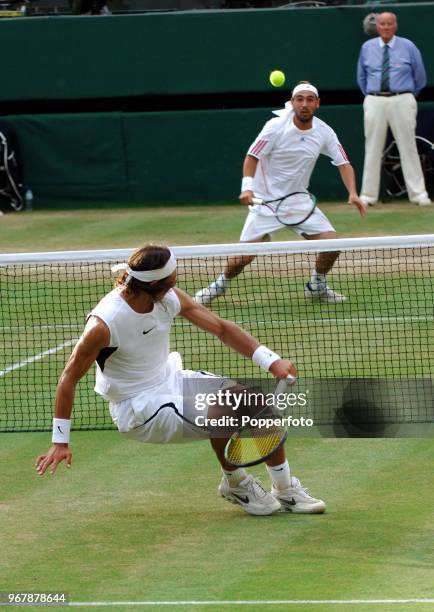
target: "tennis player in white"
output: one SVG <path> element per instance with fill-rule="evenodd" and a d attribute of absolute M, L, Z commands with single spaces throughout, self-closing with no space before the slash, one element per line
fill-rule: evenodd
<path fill-rule="evenodd" d="M 240 242 L 261 242 L 269 239 L 272 234 L 283 227 L 270 209 L 260 205 L 251 206 L 254 197 L 264 200 L 272 200 L 296 192 L 307 192 L 298 196 L 295 204 L 300 211 L 308 214 L 311 207 L 311 199 L 307 193 L 312 172 L 320 154 L 327 155 L 338 169 L 348 193 L 348 202 L 356 206 L 361 216 L 365 215 L 365 206 L 357 194 L 354 171 L 341 144 L 332 128 L 314 115 L 320 104 L 318 89 L 304 80 L 293 89 L 291 101 L 287 103 L 285 109 L 274 112 L 278 116 L 268 121 L 249 149 L 244 162 L 240 202 L 251 207 L 240 237 Z M 327 286 L 326 277 L 338 256 L 338 252 L 319 253 L 310 281 L 305 285 L 305 297 L 335 303 L 345 301 L 345 297 Z M 238 275 L 255 257 L 231 257 L 224 271 L 210 286 L 196 292 L 195 301 L 202 304 L 208 304 L 215 298 L 223 294 L 230 284 L 230 280 Z M 306 239 L 333 239 L 337 237 L 336 231 L 324 214 L 317 208 L 305 222 L 291 228 Z"/>
<path fill-rule="evenodd" d="M 69 442 L 73 402 L 76 385 L 96 360 L 97 366 L 95 390 L 107 400 L 113 421 L 122 434 L 137 441 L 152 443 L 180 442 L 209 437 L 209 433 L 187 419 L 189 400 L 193 401 L 196 393 L 203 392 L 205 377 L 207 393 L 228 388 L 228 380 L 208 373 L 183 370 L 179 353 L 170 353 L 169 342 L 170 330 L 175 316 L 179 314 L 198 327 L 216 336 L 224 343 L 279 379 L 297 374 L 292 362 L 280 357 L 234 323 L 220 318 L 194 301 L 184 292 L 176 287 L 176 262 L 173 253 L 166 247 L 146 245 L 131 256 L 117 282 L 117 286 L 101 300 L 89 315 L 84 331 L 73 351 L 60 378 L 56 395 L 51 449 L 36 459 L 36 472 L 42 476 L 50 465 L 52 474 L 63 460 L 69 468 L 72 457 Z M 224 472 L 219 487 L 219 494 L 229 501 L 241 505 L 249 514 L 266 515 L 281 510 L 299 513 L 322 513 L 325 508 L 324 501 L 311 497 L 290 472 L 283 446 L 265 463 L 272 480 L 271 493 L 242 468 L 235 468 L 224 460 L 224 451 L 228 438 L 214 437 L 210 441 Z"/>

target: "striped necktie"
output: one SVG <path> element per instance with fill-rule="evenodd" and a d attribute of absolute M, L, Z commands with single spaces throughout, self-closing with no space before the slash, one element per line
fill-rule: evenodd
<path fill-rule="evenodd" d="M 382 69 L 381 78 L 381 92 L 390 92 L 389 73 L 389 47 L 385 43 L 383 53 Z"/>

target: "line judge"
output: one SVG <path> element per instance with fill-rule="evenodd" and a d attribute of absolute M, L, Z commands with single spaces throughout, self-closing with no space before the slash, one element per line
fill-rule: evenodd
<path fill-rule="evenodd" d="M 421 54 L 417 47 L 408 39 L 396 36 L 398 25 L 396 15 L 390 12 L 383 12 L 377 16 L 377 29 L 379 36 L 369 40 L 362 45 L 357 66 L 357 82 L 365 97 L 363 106 L 364 110 L 365 154 L 362 185 L 360 199 L 367 205 L 374 205 L 379 198 L 381 162 L 388 129 L 390 127 L 399 151 L 404 179 L 410 201 L 422 206 L 431 204 L 426 188 L 415 138 L 417 107 L 416 97 L 426 84 L 426 74 Z"/>

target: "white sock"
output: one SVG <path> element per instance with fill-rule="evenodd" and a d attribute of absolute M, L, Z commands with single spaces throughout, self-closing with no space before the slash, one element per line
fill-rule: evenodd
<path fill-rule="evenodd" d="M 229 284 L 231 279 L 227 279 L 224 274 L 225 273 L 221 273 L 217 278 L 214 284 L 218 286 L 222 286 L 226 288 L 228 284 Z"/>
<path fill-rule="evenodd" d="M 287 459 L 285 462 L 280 465 L 276 466 L 270 466 L 266 465 L 267 470 L 272 480 L 272 482 L 275 488 L 281 491 L 290 488 L 291 486 L 290 468 Z"/>
<path fill-rule="evenodd" d="M 315 270 L 313 270 L 311 276 L 310 285 L 313 290 L 315 290 L 326 286 L 326 274 L 319 273 Z"/>
<path fill-rule="evenodd" d="M 222 472 L 226 477 L 229 483 L 230 487 L 235 487 L 242 481 L 247 477 L 247 471 L 243 468 L 238 468 L 232 471 L 226 470 L 222 468 Z"/>

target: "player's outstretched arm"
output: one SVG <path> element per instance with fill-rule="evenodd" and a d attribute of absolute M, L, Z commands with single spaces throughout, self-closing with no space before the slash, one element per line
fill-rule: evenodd
<path fill-rule="evenodd" d="M 356 206 L 359 212 L 362 217 L 366 214 L 366 207 L 364 203 L 360 199 L 357 192 L 356 186 L 356 182 L 354 170 L 350 163 L 346 163 L 348 164 L 339 165 L 338 168 L 343 182 L 348 192 L 348 203 L 353 204 Z"/>
<path fill-rule="evenodd" d="M 181 315 L 199 328 L 218 337 L 220 341 L 234 350 L 251 360 L 256 353 L 258 359 L 253 359 L 256 363 L 271 373 L 276 378 L 281 379 L 286 378 L 290 375 L 296 377 L 296 367 L 290 360 L 281 358 L 265 347 L 262 348 L 259 341 L 233 322 L 221 318 L 211 311 L 203 306 L 193 301 L 191 297 L 180 289 L 175 289 L 181 304 Z M 267 359 L 266 352 L 270 353 L 270 364 L 265 368 Z M 261 359 L 261 350 L 264 356 Z M 276 359 L 273 360 L 273 354 Z"/>
<path fill-rule="evenodd" d="M 60 428 L 58 434 L 63 434 L 62 427 L 67 428 L 69 438 L 69 421 L 71 416 L 76 386 L 78 382 L 86 373 L 96 359 L 101 349 L 109 345 L 110 339 L 110 334 L 106 324 L 96 317 L 90 317 L 84 332 L 74 348 L 71 355 L 59 380 L 56 392 L 55 405 L 55 426 Z M 65 461 L 67 467 L 71 467 L 72 459 L 72 453 L 67 442 L 53 442 L 48 452 L 37 457 L 35 466 L 38 474 L 43 475 L 49 467 L 51 475 L 55 472 L 60 462 Z M 55 437 L 53 430 L 53 438 Z"/>

